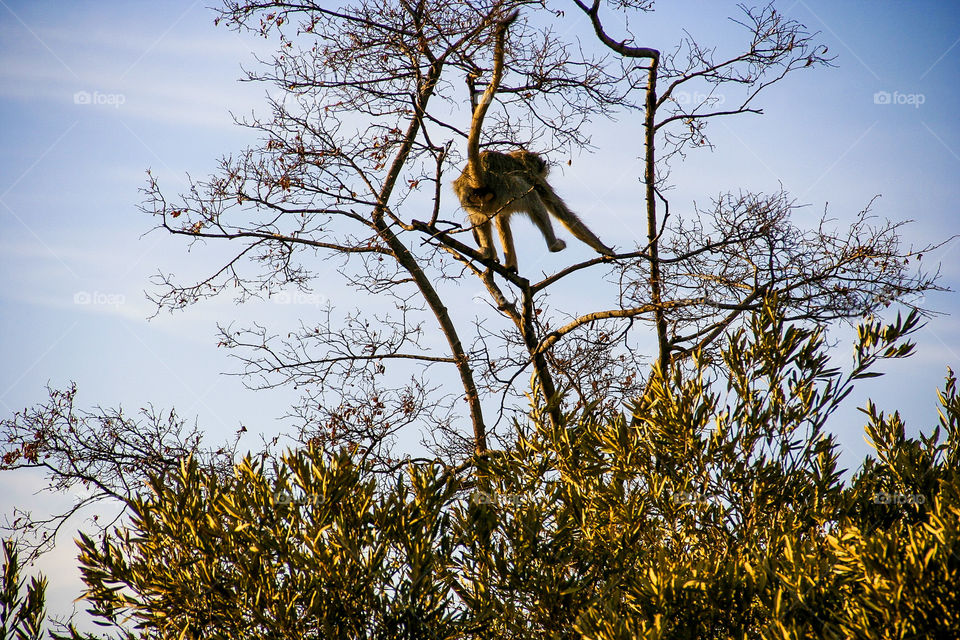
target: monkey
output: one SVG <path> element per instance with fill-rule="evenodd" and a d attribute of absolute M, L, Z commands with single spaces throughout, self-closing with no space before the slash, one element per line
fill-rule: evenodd
<path fill-rule="evenodd" d="M 551 213 L 577 238 L 601 254 L 609 256 L 616 254 L 590 231 L 556 193 L 546 179 L 549 167 L 545 159 L 538 154 L 524 149 L 517 149 L 507 153 L 490 150 L 479 152 L 479 140 L 483 119 L 502 79 L 505 35 L 509 26 L 517 18 L 519 11 L 514 11 L 498 24 L 495 36 L 494 61 L 492 77 L 473 113 L 468 139 L 467 162 L 461 174 L 452 184 L 453 188 L 469 218 L 482 255 L 488 259 L 497 260 L 492 234 L 492 221 L 495 221 L 504 253 L 504 267 L 517 272 L 516 252 L 510 225 L 510 216 L 515 213 L 526 213 L 540 231 L 550 251 L 557 252 L 565 249 L 566 243 L 555 235 L 550 218 Z"/>

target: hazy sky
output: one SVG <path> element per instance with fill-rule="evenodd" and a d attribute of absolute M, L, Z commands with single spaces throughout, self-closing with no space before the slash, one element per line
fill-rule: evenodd
<path fill-rule="evenodd" d="M 143 295 L 158 268 L 190 280 L 223 255 L 220 246 L 197 247 L 189 254 L 182 240 L 148 232 L 153 222 L 135 209 L 149 167 L 171 194 L 183 188 L 187 172 L 199 178 L 214 170 L 217 158 L 252 141 L 251 133 L 232 124 L 231 115 L 263 108 L 267 87 L 238 82 L 242 66 L 256 66 L 252 53 L 269 54 L 274 43 L 213 26 L 209 2 L 16 2 L 0 0 L 0 358 L 0 409 L 4 416 L 46 399 L 45 387 L 78 383 L 80 407 L 122 405 L 130 414 L 149 403 L 197 420 L 216 442 L 245 424 L 250 430 L 243 445 L 256 449 L 260 434 L 280 433 L 292 391 L 247 392 L 239 378 L 219 374 L 238 369 L 216 346 L 215 323 L 263 321 L 280 333 L 328 299 L 345 310 L 363 302 L 350 291 L 320 278 L 316 297 L 297 304 L 258 303 L 237 308 L 227 297 L 147 321 L 154 311 Z M 778 2 L 780 11 L 810 27 L 837 57 L 836 68 L 795 74 L 760 99 L 766 114 L 718 121 L 709 131 L 717 150 L 694 153 L 673 172 L 672 206 L 684 212 L 726 190 L 787 191 L 808 207 L 800 213 L 814 223 L 826 205 L 841 225 L 879 193 L 873 212 L 881 218 L 916 220 L 903 231 L 904 244 L 923 245 L 960 232 L 957 198 L 960 178 L 960 4 L 953 2 L 811 2 Z M 918 354 L 909 360 L 885 365 L 888 376 L 861 384 L 847 408 L 830 424 L 844 446 L 843 464 L 854 465 L 867 452 L 856 404 L 871 396 L 886 410 L 902 409 L 913 431 L 936 424 L 935 394 L 948 366 L 960 367 L 960 304 L 955 293 L 928 295 L 925 306 L 951 315 L 934 318 L 917 336 Z M 635 205 L 637 171 L 611 172 L 611 166 L 634 167 L 639 148 L 637 123 L 597 122 L 591 131 L 597 152 L 573 156 L 571 166 L 558 173 L 558 188 L 602 238 L 623 236 L 621 219 L 608 212 Z M 738 49 L 727 16 L 736 14 L 735 2 L 664 2 L 656 15 L 633 26 L 645 44 L 669 50 L 685 27 L 702 44 L 717 43 L 722 51 Z M 40 567 L 51 577 L 51 608 L 62 613 L 79 590 L 70 533 Z M 26 475 L 0 474 L 0 514 L 16 505 L 56 506 L 56 499 L 32 495 L 38 486 Z M 960 251 L 956 240 L 923 260 L 930 268 L 941 261 L 942 285 L 960 287 Z M 555 29 L 583 28 L 568 8 L 569 24 L 558 22 Z"/>

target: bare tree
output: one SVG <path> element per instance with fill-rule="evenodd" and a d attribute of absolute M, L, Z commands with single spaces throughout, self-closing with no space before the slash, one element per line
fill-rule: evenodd
<path fill-rule="evenodd" d="M 73 384 L 65 389 L 49 389 L 49 399 L 46 403 L 20 411 L 0 422 L 0 432 L 3 436 L 0 470 L 38 470 L 44 473 L 47 481 L 45 491 L 67 493 L 74 489 L 74 501 L 69 507 L 52 515 L 36 514 L 28 504 L 17 507 L 1 525 L 25 542 L 31 558 L 52 547 L 59 532 L 74 515 L 91 505 L 108 501 L 121 508 L 144 490 L 150 477 L 162 478 L 179 468 L 180 461 L 193 456 L 208 470 L 229 473 L 235 458 L 237 438 L 221 447 L 210 449 L 204 447 L 201 429 L 178 416 L 174 411 L 162 412 L 151 406 L 141 408 L 137 416 L 130 416 L 118 409 L 97 408 L 91 411 L 80 410 L 75 406 L 77 389 Z M 104 530 L 114 524 L 121 511 L 113 510 L 113 515 L 101 520 L 101 513 L 91 515 L 94 526 Z"/>
<path fill-rule="evenodd" d="M 917 252 L 900 248 L 899 223 L 873 222 L 866 209 L 849 229 L 799 229 L 790 218 L 795 205 L 787 194 L 724 194 L 709 209 L 673 216 L 665 193 L 671 164 L 693 147 L 709 145 L 705 127 L 711 118 L 759 112 L 757 94 L 794 70 L 830 64 L 825 50 L 804 27 L 771 7 L 739 8 L 745 46 L 727 58 L 687 38 L 669 53 L 634 44 L 630 36 L 613 35 L 618 15 L 650 11 L 649 2 L 573 2 L 571 14 L 555 10 L 551 19 L 571 19 L 579 10 L 590 19 L 598 43 L 565 42 L 552 29 L 534 26 L 549 9 L 537 2 L 392 1 L 333 8 L 324 3 L 228 2 L 218 18 L 229 26 L 278 38 L 278 53 L 247 79 L 271 83 L 283 92 L 271 102 L 272 116 L 243 122 L 262 134 L 262 144 L 222 160 L 220 172 L 170 203 L 153 180 L 144 209 L 160 219 L 160 227 L 195 241 L 231 240 L 241 248 L 221 270 L 187 286 L 161 276 L 157 305 L 174 309 L 237 286 L 240 298 L 272 294 L 284 286 L 310 287 L 315 260 L 336 260 L 343 281 L 371 301 L 338 317 L 332 307 L 282 338 L 263 327 L 222 330 L 222 343 L 239 354 L 252 385 L 294 384 L 304 389 L 302 436 L 326 442 L 356 442 L 375 458 L 387 459 L 393 434 L 416 423 L 452 454 L 484 453 L 504 411 L 533 387 L 555 420 L 574 405 L 603 401 L 614 409 L 641 391 L 646 377 L 644 361 L 631 342 L 652 323 L 658 344 L 653 358 L 662 373 L 691 350 L 708 348 L 767 294 L 777 293 L 794 318 L 819 322 L 856 317 L 935 285 L 932 277 L 904 265 Z M 586 123 L 613 110 L 634 119 L 645 164 L 642 179 L 646 243 L 532 279 L 483 258 L 470 242 L 444 182 L 462 161 L 460 153 L 478 80 L 489 79 L 492 27 L 506 12 L 520 7 L 524 22 L 510 31 L 507 72 L 488 121 L 486 144 L 556 149 L 586 145 Z M 549 294 L 587 270 L 610 296 L 603 307 L 573 314 L 549 308 Z M 491 305 L 454 308 L 448 303 L 472 277 L 480 282 Z M 742 100 L 720 105 L 715 96 L 719 87 L 742 90 Z M 705 88 L 699 101 L 677 99 L 689 87 Z M 443 369 L 457 372 L 458 390 L 444 383 Z M 465 438 L 459 418 L 468 414 L 473 434 Z M 438 329 L 444 344 L 430 339 Z"/>

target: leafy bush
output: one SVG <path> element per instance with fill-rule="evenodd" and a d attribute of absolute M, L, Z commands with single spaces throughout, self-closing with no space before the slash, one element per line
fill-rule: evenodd
<path fill-rule="evenodd" d="M 93 610 L 104 624 L 120 624 L 127 614 L 151 637 L 428 638 L 863 638 L 960 637 L 960 401 L 952 371 L 940 396 L 942 424 L 930 435 L 908 440 L 898 414 L 885 415 L 869 404 L 867 432 L 877 452 L 848 483 L 837 468 L 837 445 L 823 425 L 858 379 L 870 377 L 877 359 L 908 356 L 912 348 L 905 338 L 918 327 L 915 314 L 887 326 L 872 321 L 861 328 L 849 374 L 830 366 L 821 331 L 787 325 L 773 302 L 731 337 L 717 363 L 696 354 L 668 380 L 654 377 L 627 417 L 587 410 L 554 428 L 540 406 L 518 430 L 514 446 L 479 459 L 469 473 L 435 464 L 410 464 L 393 475 L 374 473 L 345 451 L 328 458 L 311 449 L 292 451 L 278 461 L 244 459 L 231 478 L 205 471 L 189 458 L 174 477 L 152 483 L 152 494 L 134 500 L 130 523 L 101 539 L 81 538 L 81 564 Z"/>

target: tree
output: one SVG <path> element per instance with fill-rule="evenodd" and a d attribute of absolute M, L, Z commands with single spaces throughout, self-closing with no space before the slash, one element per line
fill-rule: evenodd
<path fill-rule="evenodd" d="M 874 222 L 867 206 L 849 229 L 800 229 L 790 218 L 795 205 L 787 194 L 720 193 L 712 208 L 679 215 L 668 197 L 670 166 L 696 147 L 710 146 L 705 127 L 715 117 L 760 113 L 758 94 L 794 71 L 830 64 L 827 52 L 804 27 L 770 7 L 742 8 L 743 50 L 724 56 L 687 38 L 668 52 L 638 45 L 623 25 L 652 9 L 647 0 L 575 2 L 565 12 L 531 1 L 388 0 L 335 8 L 324 2 L 227 2 L 218 17 L 228 27 L 276 38 L 277 55 L 246 79 L 276 86 L 269 116 L 241 122 L 261 136 L 258 145 L 222 159 L 218 172 L 170 198 L 151 177 L 142 207 L 163 230 L 198 244 L 220 242 L 238 249 L 220 268 L 185 285 L 160 274 L 154 298 L 159 310 L 182 307 L 233 290 L 238 300 L 310 290 L 317 259 L 335 262 L 343 283 L 363 295 L 362 309 L 327 309 L 291 330 L 221 326 L 220 344 L 239 357 L 251 387 L 294 384 L 304 395 L 293 411 L 301 420 L 299 441 L 331 455 L 346 448 L 379 473 L 391 474 L 415 461 L 396 461 L 399 433 L 417 429 L 447 476 L 484 492 L 486 458 L 510 453 L 521 435 L 513 422 L 533 394 L 551 429 L 560 429 L 571 412 L 601 411 L 596 423 L 613 420 L 627 402 L 643 402 L 659 383 L 721 362 L 727 332 L 741 327 L 774 295 L 785 320 L 821 327 L 834 320 L 864 317 L 894 302 L 910 306 L 917 293 L 937 287 L 934 277 L 907 264 L 931 248 L 901 248 L 898 222 Z M 465 138 L 473 101 L 489 74 L 493 25 L 517 7 L 523 17 L 510 31 L 505 78 L 486 122 L 484 144 L 491 148 L 522 146 L 546 152 L 586 149 L 592 120 L 616 113 L 635 127 L 644 170 L 636 219 L 644 239 L 610 257 L 592 258 L 550 274 L 512 273 L 476 252 L 443 184 L 462 161 L 457 140 Z M 126 508 L 150 478 L 173 478 L 184 456 L 225 482 L 232 471 L 234 446 L 203 448 L 196 428 L 149 409 L 137 420 L 115 410 L 75 411 L 73 389 L 52 390 L 50 403 L 3 420 L 3 468 L 43 468 L 55 491 L 88 484 L 87 503 L 110 497 Z M 584 276 L 596 291 L 597 308 L 569 309 L 550 303 Z M 542 24 L 570 19 L 578 12 L 589 19 L 594 40 L 581 47 Z M 44 522 L 22 513 L 10 526 L 19 532 L 41 528 L 49 541 L 73 510 Z M 467 282 L 479 283 L 486 306 L 466 305 Z M 635 347 L 649 325 L 656 339 L 653 353 Z M 681 91 L 705 96 L 695 104 L 678 99 Z M 722 107 L 715 98 L 720 87 L 730 94 Z"/>
<path fill-rule="evenodd" d="M 721 353 L 730 374 L 713 380 L 701 353 L 693 356 L 697 376 L 654 376 L 632 419 L 606 419 L 590 408 L 555 425 L 542 405 L 504 453 L 488 457 L 481 468 L 490 484 L 464 495 L 470 477 L 446 473 L 439 464 L 414 463 L 390 477 L 345 452 L 330 456 L 313 447 L 290 452 L 271 466 L 246 457 L 231 477 L 204 472 L 194 459 L 132 503 L 132 522 L 97 541 L 85 535 L 79 543 L 87 595 L 104 624 L 130 615 L 147 637 L 420 638 L 897 638 L 956 637 L 960 629 L 960 404 L 952 372 L 941 395 L 941 425 L 930 436 L 907 440 L 900 419 L 867 408 L 867 430 L 876 451 L 847 486 L 836 466 L 837 445 L 822 426 L 850 389 L 879 359 L 905 357 L 912 347 L 905 338 L 918 327 L 915 313 L 886 327 L 878 322 L 862 326 L 850 375 L 830 366 L 821 332 L 785 323 L 781 308 L 771 304 L 752 316 L 748 328 L 735 331 Z"/>

